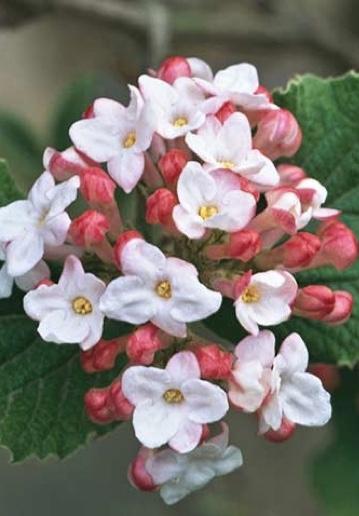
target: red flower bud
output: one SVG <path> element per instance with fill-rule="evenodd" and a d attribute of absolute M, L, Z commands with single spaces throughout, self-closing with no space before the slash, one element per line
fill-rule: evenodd
<path fill-rule="evenodd" d="M 323 318 L 323 321 L 331 325 L 339 325 L 344 323 L 348 320 L 352 313 L 353 307 L 353 298 L 352 294 L 346 291 L 334 291 L 335 300 L 334 307 L 332 311 Z"/>
<path fill-rule="evenodd" d="M 115 420 L 127 420 L 131 419 L 133 413 L 134 407 L 125 397 L 122 390 L 121 377 L 113 382 L 109 388 L 109 395 L 108 402 L 111 407 Z"/>
<path fill-rule="evenodd" d="M 169 342 L 162 331 L 151 323 L 148 323 L 139 327 L 132 333 L 128 339 L 126 349 L 127 355 L 132 363 L 146 365 L 150 365 L 153 361 L 156 351 L 164 348 Z"/>
<path fill-rule="evenodd" d="M 92 348 L 86 351 L 82 351 L 80 356 L 82 368 L 88 373 L 92 373 L 101 371 L 110 370 L 114 367 L 118 354 L 124 351 L 127 337 L 117 338 L 119 339 L 108 340 L 102 339 Z"/>
<path fill-rule="evenodd" d="M 302 140 L 302 132 L 295 117 L 288 110 L 281 109 L 269 111 L 260 121 L 258 125 L 257 131 L 254 137 L 253 142 L 254 147 L 258 149 L 264 154 L 273 160 L 283 156 L 290 157 L 294 155 L 300 147 Z"/>
<path fill-rule="evenodd" d="M 179 77 L 191 77 L 191 70 L 190 66 L 188 62 L 184 57 L 180 56 L 174 56 L 166 59 L 161 63 L 157 73 L 158 78 L 171 84 Z"/>
<path fill-rule="evenodd" d="M 69 231 L 69 233 L 74 243 L 81 246 L 89 247 L 100 244 L 105 239 L 105 235 L 109 229 L 109 223 L 107 219 L 104 215 L 93 210 L 88 210 L 72 221 Z"/>
<path fill-rule="evenodd" d="M 121 255 L 124 248 L 131 240 L 136 239 L 143 239 L 142 235 L 137 231 L 135 230 L 127 230 L 120 234 L 120 235 L 117 239 L 114 248 L 114 258 L 115 262 L 119 269 L 121 269 Z"/>
<path fill-rule="evenodd" d="M 243 230 L 229 234 L 228 252 L 228 256 L 242 261 L 247 262 L 253 258 L 260 252 L 261 248 L 261 243 L 260 236 L 258 232 L 254 230 Z"/>
<path fill-rule="evenodd" d="M 324 387 L 327 391 L 331 392 L 335 391 L 338 387 L 340 383 L 340 375 L 338 367 L 330 364 L 318 363 L 314 363 L 309 365 L 308 372 L 316 376 L 321 380 Z"/>
<path fill-rule="evenodd" d="M 303 179 L 307 178 L 306 172 L 301 168 L 294 165 L 288 164 L 281 164 L 277 166 L 277 170 L 280 176 L 280 186 L 293 186 L 297 183 Z"/>
<path fill-rule="evenodd" d="M 146 209 L 146 222 L 149 224 L 161 224 L 170 230 L 174 229 L 174 224 L 172 216 L 173 209 L 178 203 L 176 195 L 166 188 L 161 188 L 157 190 L 147 198 Z"/>
<path fill-rule="evenodd" d="M 219 121 L 223 124 L 231 115 L 232 114 L 237 111 L 236 106 L 230 101 L 226 101 L 222 106 L 217 112 L 215 115 Z"/>
<path fill-rule="evenodd" d="M 344 269 L 352 265 L 356 260 L 358 256 L 358 242 L 354 233 L 343 223 L 336 220 L 322 224 L 318 233 L 322 243 L 319 259 L 320 264 L 330 264 L 340 270 Z"/>
<path fill-rule="evenodd" d="M 275 443 L 280 443 L 285 441 L 289 439 L 294 433 L 296 426 L 296 424 L 292 422 L 285 418 L 283 418 L 281 426 L 278 431 L 270 430 L 265 433 L 264 436 L 268 441 Z"/>
<path fill-rule="evenodd" d="M 86 156 L 78 151 L 74 147 L 70 147 L 64 151 L 61 152 L 49 147 L 45 149 L 43 156 L 43 162 L 44 168 L 50 172 L 57 180 L 61 181 L 65 180 L 74 175 L 81 175 L 86 168 L 97 165 L 96 163 Z"/>
<path fill-rule="evenodd" d="M 152 491 L 156 490 L 158 486 L 154 482 L 151 476 L 148 472 L 146 468 L 146 462 L 153 452 L 153 451 L 147 448 L 142 447 L 139 451 L 137 455 L 130 464 L 128 471 L 128 479 L 131 485 L 136 488 L 143 491 Z"/>
<path fill-rule="evenodd" d="M 87 202 L 91 203 L 108 204 L 114 202 L 114 194 L 116 187 L 116 185 L 112 179 L 101 169 L 97 167 L 91 167 L 86 169 L 85 169 L 81 178 L 81 182 L 80 191 Z"/>
<path fill-rule="evenodd" d="M 321 320 L 332 311 L 335 305 L 335 293 L 329 288 L 322 285 L 310 285 L 299 290 L 294 305 L 294 314 L 314 320 Z"/>
<path fill-rule="evenodd" d="M 177 182 L 179 176 L 186 164 L 190 159 L 187 152 L 183 150 L 179 149 L 171 149 L 165 154 L 161 157 L 158 163 L 159 168 L 164 178 L 165 182 L 169 185 L 175 185 Z"/>
<path fill-rule="evenodd" d="M 88 417 L 93 421 L 100 424 L 107 424 L 116 420 L 127 420 L 131 418 L 134 408 L 132 404 L 124 397 L 121 386 L 121 379 L 117 379 L 110 386 L 103 388 L 91 388 L 86 394 L 84 399 L 85 407 Z"/>
<path fill-rule="evenodd" d="M 197 346 L 199 347 L 194 346 L 193 351 L 198 361 L 201 372 L 201 377 L 210 380 L 215 380 L 226 379 L 230 375 L 233 363 L 233 354 L 223 350 L 216 344 L 208 344 L 210 345 Z"/>
<path fill-rule="evenodd" d="M 310 233 L 304 232 L 299 232 L 283 244 L 283 263 L 286 268 L 291 268 L 304 267 L 308 266 L 320 249 L 321 245 L 320 239 L 316 236 Z"/>

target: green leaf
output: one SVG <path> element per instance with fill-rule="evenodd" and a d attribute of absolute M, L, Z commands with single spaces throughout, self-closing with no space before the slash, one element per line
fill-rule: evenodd
<path fill-rule="evenodd" d="M 312 468 L 312 475 L 315 489 L 325 506 L 327 516 L 357 516 L 359 512 L 359 449 L 358 445 L 359 425 L 359 408 L 358 404 L 359 394 L 359 371 L 343 372 L 341 388 L 333 396 L 333 414 L 332 425 L 334 433 L 333 443 L 317 457 Z"/>
<path fill-rule="evenodd" d="M 292 162 L 304 168 L 308 174 L 322 182 L 329 191 L 327 206 L 339 208 L 343 214 L 342 218 L 355 232 L 359 232 L 359 75 L 351 72 L 343 77 L 325 80 L 311 75 L 300 77 L 290 83 L 286 90 L 275 92 L 275 100 L 277 104 L 292 111 L 298 119 L 303 131 L 303 144 Z M 312 360 L 328 362 L 352 366 L 359 362 L 359 310 L 356 306 L 352 317 L 346 324 L 335 327 L 326 326 L 320 322 L 310 321 L 294 317 L 289 322 L 271 328 L 278 335 L 278 342 L 294 330 L 300 333 L 308 346 Z M 339 272 L 329 268 L 323 268 L 295 275 L 300 286 L 314 283 L 327 285 L 334 289 L 349 290 L 357 299 L 359 295 L 359 263 L 348 270 Z M 222 337 L 234 343 L 242 338 L 244 333 L 234 316 L 232 303 L 225 302 L 220 312 L 207 321 L 207 325 Z"/>
<path fill-rule="evenodd" d="M 20 199 L 22 196 L 16 185 L 14 180 L 10 174 L 7 164 L 5 160 L 0 159 L 0 206 L 3 206 L 7 204 L 16 200 Z"/>

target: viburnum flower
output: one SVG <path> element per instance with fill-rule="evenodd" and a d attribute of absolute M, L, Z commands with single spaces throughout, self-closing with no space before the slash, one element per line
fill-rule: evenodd
<path fill-rule="evenodd" d="M 301 337 L 296 333 L 291 333 L 283 342 L 277 355 L 274 359 L 269 393 L 259 411 L 259 433 L 264 433 L 271 429 L 278 431 L 284 418 L 294 423 L 306 426 L 321 426 L 327 423 L 331 416 L 330 394 L 325 391 L 319 378 L 309 373 L 305 372 L 308 366 L 309 357 L 307 348 Z M 263 338 L 260 333 L 259 338 Z"/>
<path fill-rule="evenodd" d="M 197 321 L 207 317 L 219 309 L 221 302 L 221 295 L 209 289 L 199 282 L 197 269 L 191 264 L 177 258 L 168 258 L 156 247 L 138 238 L 130 240 L 121 251 L 121 269 L 124 275 L 110 282 L 100 302 L 101 310 L 110 318 L 136 324 L 140 324 L 150 321 L 167 333 L 179 337 L 186 337 L 186 323 Z"/>
<path fill-rule="evenodd" d="M 240 449 L 235 446 L 228 446 L 228 425 L 222 424 L 222 432 L 218 435 L 206 441 L 190 453 L 180 454 L 175 451 L 168 448 L 159 451 L 149 456 L 145 464 L 146 469 L 156 485 L 160 486 L 160 495 L 166 504 L 172 505 L 178 502 L 185 497 L 195 491 L 203 487 L 216 477 L 230 473 L 241 466 L 243 463 L 243 458 Z"/>
<path fill-rule="evenodd" d="M 153 78 L 143 74 L 139 79 L 139 86 L 145 100 L 149 102 L 155 114 L 156 132 L 164 138 L 171 140 L 184 135 L 189 131 L 199 128 L 205 122 L 205 114 L 201 108 L 205 97 L 200 88 L 190 79 L 183 77 L 179 78 L 171 85 L 159 79 Z"/>
<path fill-rule="evenodd" d="M 8 273 L 12 276 L 21 276 L 34 268 L 43 257 L 45 246 L 58 246 L 64 243 L 71 221 L 65 210 L 76 198 L 80 182 L 77 175 L 56 186 L 53 176 L 48 172 L 44 172 L 34 184 L 29 193 L 27 200 L 16 201 L 0 209 L 0 244 L 6 244 L 4 248 Z"/>
<path fill-rule="evenodd" d="M 196 134 L 192 132 L 188 133 L 186 137 L 186 142 L 190 149 L 198 155 L 205 163 L 205 168 L 209 170 L 220 168 L 228 169 L 246 178 L 261 188 L 273 187 L 279 183 L 279 175 L 275 167 L 271 161 L 259 151 L 252 148 L 252 142 L 251 129 L 247 117 L 241 113 L 237 112 L 229 116 L 223 124 L 214 116 L 207 117 L 205 124 L 199 128 Z"/>
<path fill-rule="evenodd" d="M 70 136 L 76 148 L 97 162 L 106 162 L 109 174 L 115 181 L 127 193 L 131 192 L 138 182 L 143 174 L 145 163 L 144 153 L 150 146 L 154 130 L 155 121 L 154 114 L 148 103 L 144 101 L 137 88 L 130 86 L 131 100 L 127 108 L 118 102 L 105 98 L 97 99 L 93 105 L 93 116 L 74 123 L 70 129 Z"/>
<path fill-rule="evenodd" d="M 220 169 L 208 172 L 204 171 L 200 164 L 192 161 L 186 165 L 180 176 L 177 189 L 179 204 L 173 209 L 173 219 L 178 229 L 188 237 L 194 239 L 203 237 L 207 229 L 219 229 L 230 232 L 238 231 L 247 225 L 255 214 L 256 206 L 256 201 L 253 195 L 242 190 L 240 179 L 237 175 L 227 170 Z"/>
<path fill-rule="evenodd" d="M 285 271 L 266 271 L 268 272 L 257 273 L 253 275 L 248 274 L 241 279 L 236 287 L 236 293 L 235 310 L 237 319 L 248 332 L 257 335 L 259 331 L 258 325 L 265 326 L 269 326 L 278 324 L 288 319 L 292 313 L 291 304 L 293 303 L 297 293 L 297 284 L 293 276 L 289 273 Z"/>
<path fill-rule="evenodd" d="M 295 187 L 299 192 L 301 200 L 303 213 L 309 212 L 310 216 L 318 220 L 325 220 L 339 215 L 339 210 L 328 208 L 322 208 L 322 204 L 324 204 L 327 198 L 327 190 L 320 182 L 312 178 L 303 178 Z"/>
<path fill-rule="evenodd" d="M 64 268 L 58 283 L 53 285 L 42 285 L 26 294 L 24 301 L 24 309 L 28 316 L 39 322 L 38 332 L 45 341 L 59 343 L 78 343 L 84 351 L 96 344 L 102 336 L 104 316 L 99 309 L 99 300 L 105 289 L 105 284 L 91 273 L 85 273 L 80 260 L 74 256 L 70 256 L 65 261 Z"/>
<path fill-rule="evenodd" d="M 220 420 L 224 416 L 228 409 L 227 395 L 221 388 L 209 382 L 200 379 L 200 370 L 198 362 L 194 354 L 188 351 L 183 351 L 174 355 L 169 361 L 165 369 L 153 367 L 133 366 L 126 370 L 122 378 L 122 387 L 124 395 L 135 407 L 133 418 L 133 423 L 136 435 L 140 442 L 148 448 L 156 448 L 167 443 L 174 449 L 181 453 L 186 453 L 192 450 L 199 444 L 202 433 L 202 425 Z"/>

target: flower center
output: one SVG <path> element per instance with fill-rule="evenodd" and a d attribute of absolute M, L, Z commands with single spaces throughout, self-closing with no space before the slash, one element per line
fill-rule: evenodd
<path fill-rule="evenodd" d="M 163 280 L 157 284 L 155 290 L 158 296 L 165 299 L 170 299 L 172 296 L 172 288 L 170 282 L 167 280 Z"/>
<path fill-rule="evenodd" d="M 173 121 L 173 125 L 176 127 L 182 127 L 188 124 L 188 119 L 185 117 L 178 117 Z"/>
<path fill-rule="evenodd" d="M 205 205 L 200 207 L 198 213 L 203 220 L 206 220 L 218 214 L 219 210 L 218 209 L 215 205 Z"/>
<path fill-rule="evenodd" d="M 173 404 L 178 404 L 183 402 L 184 401 L 184 397 L 182 393 L 179 389 L 168 389 L 163 395 L 163 397 L 166 402 L 166 403 Z"/>
<path fill-rule="evenodd" d="M 258 288 L 253 285 L 252 286 L 248 286 L 244 291 L 241 296 L 242 301 L 246 303 L 254 303 L 259 301 L 261 297 L 260 290 L 259 292 Z"/>
<path fill-rule="evenodd" d="M 136 133 L 134 132 L 129 132 L 123 141 L 123 147 L 127 149 L 132 147 L 136 142 Z"/>
<path fill-rule="evenodd" d="M 233 169 L 235 167 L 235 163 L 229 160 L 223 160 L 218 162 L 221 167 L 225 169 Z"/>
<path fill-rule="evenodd" d="M 79 315 L 87 315 L 93 312 L 93 308 L 91 303 L 87 298 L 80 296 L 73 299 L 72 303 L 72 307 L 74 312 Z"/>

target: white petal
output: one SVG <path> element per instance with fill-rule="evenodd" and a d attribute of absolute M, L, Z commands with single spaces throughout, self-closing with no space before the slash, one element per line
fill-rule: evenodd
<path fill-rule="evenodd" d="M 76 316 L 70 308 L 65 309 L 67 310 L 55 310 L 48 313 L 41 321 L 38 328 L 38 332 L 45 341 L 59 343 L 69 343 L 73 344 L 80 343 L 88 336 L 89 331 L 88 324 L 84 316 Z"/>
<path fill-rule="evenodd" d="M 254 216 L 256 211 L 256 203 L 253 195 L 242 191 L 237 190 L 229 193 L 221 200 L 221 205 L 220 212 L 206 221 L 207 222 L 206 226 L 208 227 L 221 229 L 228 232 L 238 231 L 248 225 L 248 224 Z"/>
<path fill-rule="evenodd" d="M 164 81 L 145 75 L 141 75 L 138 80 L 141 92 L 146 100 L 150 100 L 155 105 L 166 111 L 170 108 L 170 106 L 176 103 L 178 99 L 178 95 L 175 89 L 170 85 Z"/>
<path fill-rule="evenodd" d="M 195 77 L 203 79 L 207 81 L 212 81 L 213 77 L 213 73 L 210 67 L 204 60 L 195 57 L 186 58 L 191 70 L 191 72 L 193 77 Z"/>
<path fill-rule="evenodd" d="M 13 285 L 13 279 L 8 273 L 7 269 L 6 264 L 3 264 L 0 268 L 0 299 L 2 299 L 10 297 L 12 293 Z"/>
<path fill-rule="evenodd" d="M 118 127 L 115 126 L 109 123 L 107 119 L 105 120 L 101 118 L 94 118 L 77 121 L 71 126 L 69 131 L 70 137 L 77 149 L 84 153 L 92 159 L 98 162 L 106 162 L 112 158 L 118 153 L 121 144 Z"/>
<path fill-rule="evenodd" d="M 145 161 L 143 153 L 139 153 L 131 152 L 131 150 L 123 150 L 108 161 L 108 173 L 115 181 L 126 193 L 130 193 L 137 184 L 143 173 Z"/>
<path fill-rule="evenodd" d="M 212 148 L 208 144 L 206 139 L 200 134 L 194 134 L 190 132 L 186 136 L 185 141 L 189 148 L 202 159 L 205 163 L 209 163 L 214 164 L 216 163 L 215 157 L 214 157 Z"/>
<path fill-rule="evenodd" d="M 51 198 L 50 195 L 55 186 L 55 181 L 53 176 L 50 172 L 46 171 L 35 181 L 29 193 L 28 198 L 35 208 L 38 208 L 40 212 L 40 210 L 47 207 Z"/>
<path fill-rule="evenodd" d="M 283 414 L 283 410 L 282 405 L 278 396 L 275 392 L 274 394 L 269 397 L 261 408 L 260 411 L 261 418 L 263 419 L 261 426 L 262 428 L 269 427 L 276 431 L 280 428 L 282 420 Z"/>
<path fill-rule="evenodd" d="M 160 400 L 163 394 L 170 386 L 170 378 L 167 372 L 163 369 L 152 367 L 136 366 L 132 366 L 123 373 L 121 385 L 124 395 L 132 404 L 137 405 L 151 399 L 154 402 Z"/>
<path fill-rule="evenodd" d="M 35 267 L 28 272 L 21 276 L 16 277 L 16 285 L 23 291 L 27 292 L 36 287 L 41 280 L 50 278 L 50 270 L 47 264 L 42 259 Z"/>
<path fill-rule="evenodd" d="M 253 312 L 249 304 L 243 302 L 241 298 L 238 298 L 234 304 L 236 317 L 239 322 L 247 331 L 253 335 L 258 335 L 259 331 L 258 324 L 256 323 L 256 319 L 254 319 Z"/>
<path fill-rule="evenodd" d="M 215 86 L 222 91 L 253 93 L 258 89 L 259 84 L 257 71 L 254 66 L 246 63 L 235 65 L 233 65 L 225 69 L 220 71 L 215 75 L 214 82 Z"/>
<path fill-rule="evenodd" d="M 197 423 L 203 424 L 210 423 L 220 420 L 226 413 L 229 407 L 226 392 L 219 387 L 209 382 L 197 379 L 190 379 L 182 387 L 182 391 L 188 406 L 188 415 L 189 419 Z"/>
<path fill-rule="evenodd" d="M 6 248 L 6 257 L 8 273 L 12 276 L 19 276 L 24 274 L 33 268 L 42 258 L 44 251 L 44 242 L 40 234 L 35 231 L 28 231 L 21 237 L 19 237 L 10 242 Z"/>
<path fill-rule="evenodd" d="M 182 322 L 175 319 L 171 314 L 171 305 L 166 305 L 169 303 L 167 300 L 162 303 L 161 302 L 157 304 L 156 314 L 152 317 L 151 322 L 156 326 L 161 329 L 168 334 L 179 338 L 183 338 L 187 336 L 187 331 L 186 324 Z"/>
<path fill-rule="evenodd" d="M 72 202 L 76 200 L 77 195 L 77 191 L 80 185 L 80 179 L 78 176 L 74 176 L 69 179 L 65 181 L 58 185 L 56 185 L 51 193 L 51 199 L 50 208 L 46 218 L 46 222 L 50 218 L 63 213 L 63 212 Z"/>
<path fill-rule="evenodd" d="M 95 117 L 101 117 L 108 120 L 110 124 L 119 124 L 121 119 L 126 114 L 126 108 L 120 103 L 112 99 L 108 98 L 97 98 L 93 104 L 93 108 Z"/>
<path fill-rule="evenodd" d="M 247 412 L 255 412 L 262 404 L 268 391 L 269 386 L 268 383 L 263 381 L 263 368 L 258 360 L 253 360 L 253 361 L 241 363 L 241 362 L 233 369 L 232 373 L 234 381 L 230 383 L 229 395 L 229 399 L 235 406 L 240 408 Z"/>
<path fill-rule="evenodd" d="M 68 309 L 68 302 L 65 300 L 63 290 L 57 285 L 46 286 L 46 285 L 42 285 L 36 289 L 31 291 L 26 294 L 23 301 L 26 314 L 31 318 L 39 321 L 45 317 L 49 313 L 53 311 L 64 310 Z"/>
<path fill-rule="evenodd" d="M 166 366 L 166 370 L 173 381 L 176 385 L 180 386 L 184 382 L 190 379 L 200 378 L 200 370 L 198 362 L 193 352 L 187 351 L 181 351 L 183 352 L 176 353 L 169 361 Z"/>
<path fill-rule="evenodd" d="M 151 455 L 146 462 L 146 469 L 156 485 L 161 485 L 169 481 L 178 477 L 183 471 L 183 466 L 185 463 L 181 458 L 178 453 L 168 448 L 167 448 Z"/>
<path fill-rule="evenodd" d="M 199 443 L 201 438 L 202 432 L 202 425 L 188 420 L 187 419 L 180 427 L 176 434 L 170 439 L 169 444 L 170 447 L 180 453 L 187 453 L 193 450 Z"/>
<path fill-rule="evenodd" d="M 228 446 L 222 456 L 217 461 L 213 461 L 212 464 L 215 470 L 216 475 L 219 476 L 228 474 L 232 472 L 243 464 L 243 457 L 242 453 L 240 449 L 234 446 Z"/>
<path fill-rule="evenodd" d="M 261 363 L 263 367 L 270 367 L 272 366 L 275 354 L 275 338 L 273 333 L 268 330 L 260 331 L 257 336 L 250 336 L 246 337 L 238 343 L 235 349 L 235 356 L 239 359 L 240 363 L 254 361 L 252 360 L 257 360 Z"/>
<path fill-rule="evenodd" d="M 16 201 L 6 206 L 0 208 L 0 242 L 8 242 L 26 233 L 33 223 L 34 215 L 33 208 L 30 202 L 26 200 L 22 201 Z"/>
<path fill-rule="evenodd" d="M 199 239 L 203 237 L 206 231 L 204 225 L 203 220 L 200 216 L 193 213 L 193 211 L 188 211 L 184 209 L 181 205 L 178 205 L 173 208 L 172 216 L 177 229 L 191 239 Z"/>
<path fill-rule="evenodd" d="M 166 268 L 166 257 L 159 248 L 140 239 L 134 239 L 127 244 L 124 248 L 121 255 L 121 265 L 123 273 L 129 275 L 136 275 L 143 279 L 144 281 L 154 283 L 161 278 Z"/>
<path fill-rule="evenodd" d="M 103 332 L 104 320 L 104 316 L 99 310 L 95 310 L 92 314 L 88 316 L 85 321 L 88 326 L 88 334 L 83 340 L 79 342 L 79 344 L 82 350 L 85 351 L 91 348 L 98 343 L 102 336 Z"/>
<path fill-rule="evenodd" d="M 215 180 L 207 173 L 203 170 L 199 163 L 191 161 L 192 162 L 187 163 L 179 178 L 177 189 L 178 197 L 181 205 L 189 212 L 193 212 L 197 215 L 200 207 L 209 203 L 212 201 L 216 193 L 216 187 Z"/>
<path fill-rule="evenodd" d="M 235 150 L 234 154 L 236 163 L 244 159 L 252 147 L 252 136 L 249 122 L 246 116 L 242 113 L 236 112 L 229 116 L 224 123 L 219 134 L 220 141 L 230 150 Z"/>
<path fill-rule="evenodd" d="M 280 348 L 278 355 L 281 355 L 284 360 L 284 365 L 285 369 L 282 368 L 282 372 L 285 372 L 285 374 L 292 374 L 296 372 L 303 372 L 307 369 L 308 365 L 309 358 L 309 354 L 306 346 L 300 335 L 296 333 L 292 333 L 284 340 Z"/>
<path fill-rule="evenodd" d="M 69 228 L 71 224 L 71 220 L 67 213 L 64 212 L 46 221 L 46 225 L 41 229 L 41 234 L 43 238 L 46 245 L 50 247 L 56 247 L 62 245 L 65 241 Z"/>

